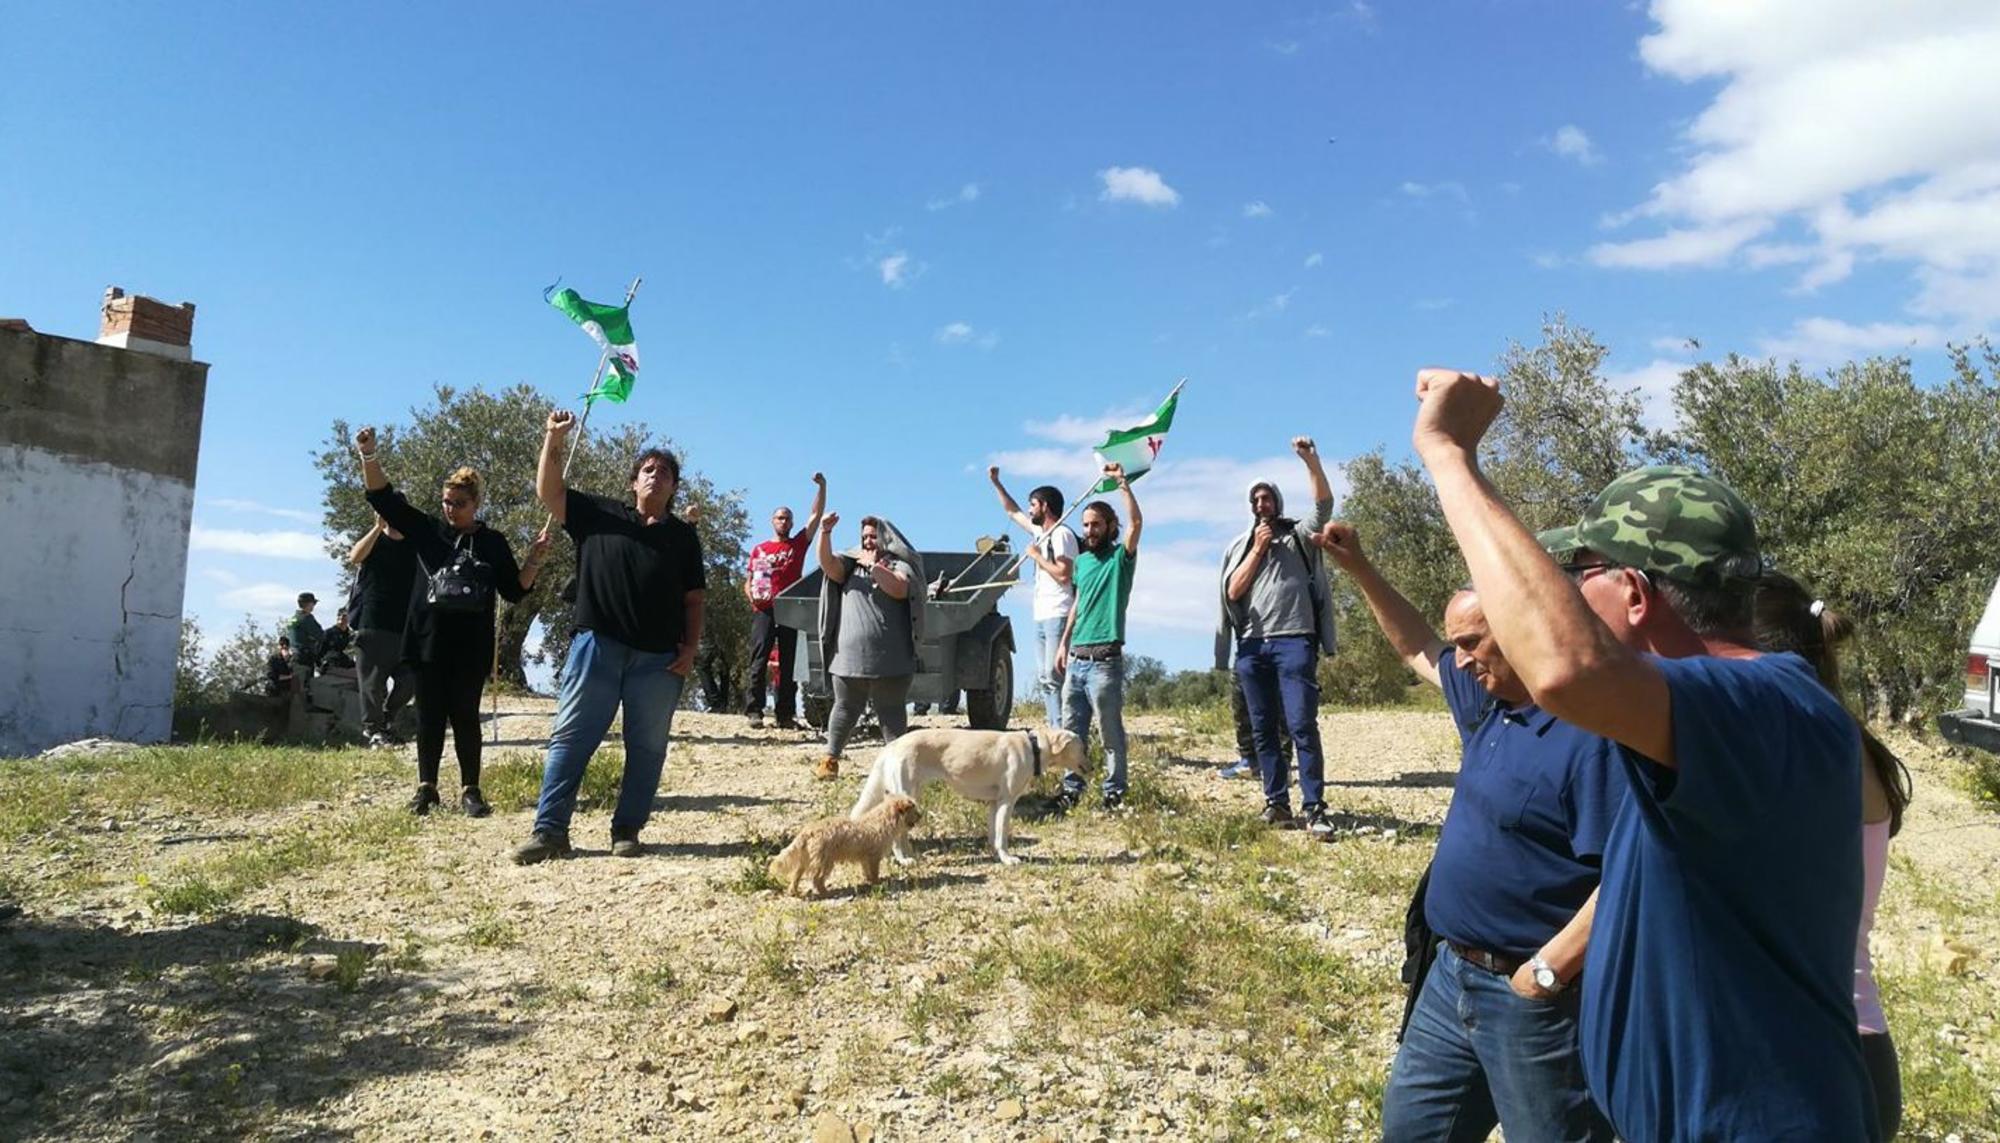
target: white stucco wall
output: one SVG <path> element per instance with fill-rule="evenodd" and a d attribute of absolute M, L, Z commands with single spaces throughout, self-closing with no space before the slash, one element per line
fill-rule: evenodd
<path fill-rule="evenodd" d="M 22 756 L 83 737 L 100 736 L 140 742 L 164 742 L 170 734 L 174 675 L 193 497 L 192 485 L 177 479 L 22 445 L 0 443 L 0 518 L 8 525 L 0 541 L 0 677 L 19 689 L 0 698 L 0 756 Z"/>

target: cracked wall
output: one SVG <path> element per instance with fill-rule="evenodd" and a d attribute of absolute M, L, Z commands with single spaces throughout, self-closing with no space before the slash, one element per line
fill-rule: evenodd
<path fill-rule="evenodd" d="M 207 365 L 46 335 L 0 330 L 0 586 L 0 756 L 20 756 L 81 737 L 100 736 L 140 742 L 163 742 L 168 736 Z"/>

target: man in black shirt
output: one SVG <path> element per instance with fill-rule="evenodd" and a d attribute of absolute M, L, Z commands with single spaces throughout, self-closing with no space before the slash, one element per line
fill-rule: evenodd
<path fill-rule="evenodd" d="M 288 695 L 295 689 L 296 679 L 291 643 L 287 636 L 280 636 L 275 651 L 267 660 L 267 692 L 273 696 Z"/>
<path fill-rule="evenodd" d="M 353 651 L 357 661 L 363 731 L 369 746 L 377 749 L 401 744 L 392 729 L 397 716 L 414 695 L 414 678 L 401 649 L 417 572 L 414 545 L 377 515 L 373 527 L 353 546 L 348 563 L 356 568 L 355 612 L 347 617 L 355 630 Z"/>
<path fill-rule="evenodd" d="M 627 858 L 641 855 L 639 835 L 649 817 L 661 776 L 671 723 L 701 639 L 706 574 L 696 529 L 670 512 L 679 481 L 678 459 L 661 449 L 646 449 L 631 466 L 631 504 L 566 488 L 563 473 L 566 441 L 575 415 L 559 409 L 548 416 L 537 479 L 537 496 L 577 545 L 575 632 L 563 673 L 532 838 L 512 855 L 516 863 L 527 864 L 570 854 L 569 826 L 585 767 L 623 705 L 625 765 L 618 802 L 611 821 L 612 854 Z"/>

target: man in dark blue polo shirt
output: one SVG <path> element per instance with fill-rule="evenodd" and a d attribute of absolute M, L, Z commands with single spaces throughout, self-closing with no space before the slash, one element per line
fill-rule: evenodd
<path fill-rule="evenodd" d="M 1389 1141 L 1484 1140 L 1497 1122 L 1510 1140 L 1610 1140 L 1611 1128 L 1589 1098 L 1579 1056 L 1577 992 L 1569 987 L 1581 971 L 1606 837 L 1627 789 L 1610 743 L 1536 708 L 1493 639 L 1476 594 L 1457 594 L 1444 614 L 1447 641 L 1438 639 L 1422 616 L 1370 563 L 1352 527 L 1332 522 L 1321 533 L 1322 545 L 1361 591 L 1387 638 L 1416 673 L 1442 690 L 1463 742 L 1462 764 L 1424 893 L 1424 920 L 1438 938 L 1437 959 L 1423 979 L 1383 1099 L 1384 1138 Z"/>
<path fill-rule="evenodd" d="M 1856 723 L 1798 656 L 1757 651 L 1752 620 L 1762 560 L 1750 507 L 1725 484 L 1690 467 L 1652 465 L 1608 483 L 1560 545 L 1536 539 L 1513 514 L 1478 467 L 1477 446 L 1504 403 L 1497 383 L 1474 374 L 1428 368 L 1417 375 L 1419 410 L 1412 438 L 1510 663 L 1539 706 L 1616 742 L 1630 790 L 1605 849 L 1599 906 L 1583 981 L 1582 1056 L 1593 1096 L 1623 1139 L 1877 1141 L 1880 1129 L 1858 1039 L 1851 988 L 1862 893 L 1860 747 Z M 1544 548 L 1569 548 L 1560 564 Z"/>

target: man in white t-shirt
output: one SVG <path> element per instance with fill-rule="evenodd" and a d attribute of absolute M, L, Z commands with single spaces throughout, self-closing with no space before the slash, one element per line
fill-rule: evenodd
<path fill-rule="evenodd" d="M 1049 727 L 1061 728 L 1061 675 L 1056 663 L 1065 625 L 1076 596 L 1071 574 L 1081 545 L 1074 531 L 1061 523 L 1065 501 L 1059 489 L 1045 484 L 1031 491 L 1028 512 L 1023 511 L 1001 482 L 998 466 L 989 466 L 988 476 L 1007 515 L 1034 536 L 1027 553 L 1039 570 L 1034 587 L 1032 613 L 1040 664 L 1036 687 L 1044 702 Z"/>

